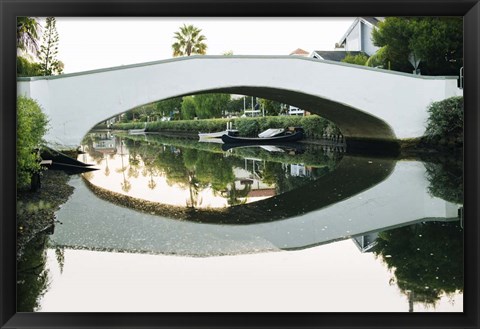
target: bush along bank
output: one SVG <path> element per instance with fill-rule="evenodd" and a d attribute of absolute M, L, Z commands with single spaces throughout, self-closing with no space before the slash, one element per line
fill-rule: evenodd
<path fill-rule="evenodd" d="M 427 110 L 429 114 L 425 134 L 421 138 L 413 139 L 406 139 L 401 141 L 401 147 L 406 152 L 413 151 L 446 152 L 461 152 L 463 148 L 464 110 L 464 101 L 462 96 L 456 96 L 437 102 L 433 102 Z"/>
<path fill-rule="evenodd" d="M 218 119 L 187 120 L 171 121 L 159 121 L 147 123 L 146 132 L 171 133 L 175 132 L 182 133 L 188 133 L 196 138 L 199 132 L 205 133 L 214 132 L 225 130 L 229 122 L 233 123 L 233 128 L 238 130 L 240 135 L 245 136 L 255 136 L 266 129 L 273 128 L 283 128 L 295 126 L 303 127 L 306 137 L 310 139 L 320 139 L 327 135 L 339 135 L 340 131 L 333 123 L 323 118 L 315 115 L 309 116 L 276 116 L 248 118 Z M 123 130 L 136 129 L 140 129 L 145 127 L 145 122 L 133 122 L 131 123 L 119 123 L 112 125 L 113 129 Z"/>

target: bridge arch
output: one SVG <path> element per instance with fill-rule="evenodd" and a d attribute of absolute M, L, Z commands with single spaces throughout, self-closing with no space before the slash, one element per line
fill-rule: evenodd
<path fill-rule="evenodd" d="M 47 77 L 18 78 L 18 94 L 36 99 L 49 117 L 51 127 L 46 137 L 46 141 L 69 145 L 79 145 L 84 135 L 98 122 L 141 105 L 164 99 L 210 91 L 254 95 L 287 103 L 321 115 L 337 124 L 345 136 L 354 138 L 390 139 L 422 136 L 428 114 L 426 110 L 431 102 L 445 99 L 458 93 L 455 77 L 424 77 L 346 64 L 292 56 L 193 56 L 188 57 Z"/>

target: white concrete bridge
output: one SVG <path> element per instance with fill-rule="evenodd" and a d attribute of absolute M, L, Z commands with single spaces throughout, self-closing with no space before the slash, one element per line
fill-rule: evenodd
<path fill-rule="evenodd" d="M 420 76 L 341 63 L 291 56 L 193 56 L 57 76 L 18 78 L 17 93 L 37 100 L 50 119 L 50 129 L 46 137 L 47 142 L 69 145 L 79 145 L 83 137 L 95 124 L 144 104 L 179 96 L 210 92 L 223 92 L 256 96 L 280 101 L 320 115 L 336 123 L 346 137 L 355 138 L 389 140 L 421 136 L 425 132 L 428 104 L 462 93 L 457 87 L 456 77 L 438 77 Z"/>

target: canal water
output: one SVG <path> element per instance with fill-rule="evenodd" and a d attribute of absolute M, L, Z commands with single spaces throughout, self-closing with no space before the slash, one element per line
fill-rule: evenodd
<path fill-rule="evenodd" d="M 463 272 L 462 165 L 451 159 L 434 158 L 427 161 L 401 160 L 352 154 L 340 147 L 300 144 L 227 148 L 219 143 L 204 143 L 147 135 L 131 136 L 106 132 L 91 132 L 85 139 L 79 159 L 92 164 L 97 170 L 71 176 L 69 183 L 75 188 L 74 193 L 56 214 L 57 221 L 53 234 L 39 237 L 33 241 L 23 260 L 23 268 L 35 263 L 35 275 L 19 276 L 19 311 L 72 312 L 193 312 L 200 311 L 369 312 L 463 312 Z"/>

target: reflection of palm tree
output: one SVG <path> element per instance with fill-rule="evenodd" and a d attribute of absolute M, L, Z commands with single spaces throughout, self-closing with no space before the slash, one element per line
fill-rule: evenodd
<path fill-rule="evenodd" d="M 188 185 L 190 197 L 190 199 L 187 203 L 187 207 L 194 208 L 199 205 L 198 204 L 198 197 L 200 185 L 198 180 L 195 176 L 195 171 L 193 170 L 189 170 L 188 173 L 189 180 Z"/>
<path fill-rule="evenodd" d="M 104 170 L 105 176 L 109 176 L 110 172 L 110 170 L 108 164 L 108 156 L 105 156 L 105 164 L 106 162 L 105 168 L 105 172 Z"/>
<path fill-rule="evenodd" d="M 127 168 L 124 164 L 124 157 L 125 153 L 123 151 L 123 144 L 122 140 L 120 140 L 121 152 L 120 151 L 121 163 L 122 167 L 116 170 L 118 172 L 122 172 L 123 177 L 123 181 L 121 184 L 122 190 L 128 193 L 130 191 L 131 187 L 131 183 L 126 179 L 125 172 Z"/>

